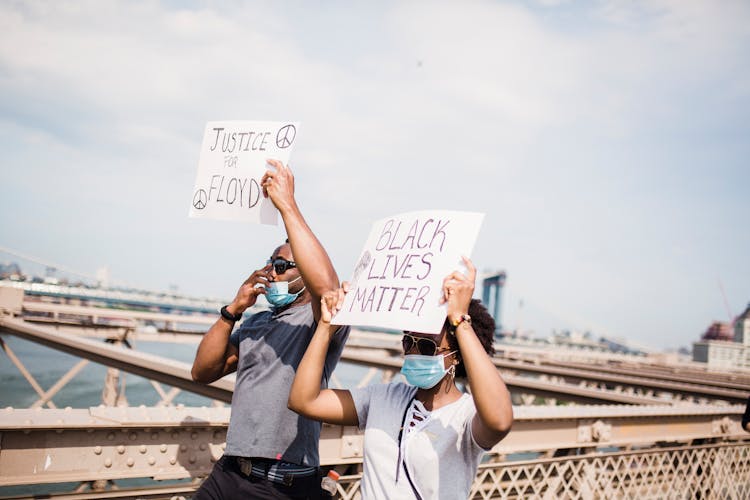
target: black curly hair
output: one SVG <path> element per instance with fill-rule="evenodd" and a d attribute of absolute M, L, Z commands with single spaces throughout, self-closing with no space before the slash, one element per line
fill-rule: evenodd
<path fill-rule="evenodd" d="M 470 303 L 468 313 L 471 317 L 471 325 L 486 353 L 491 356 L 494 355 L 495 351 L 493 344 L 495 328 L 495 321 L 481 301 L 477 299 L 472 299 Z M 454 335 L 448 334 L 447 337 L 450 349 L 459 351 L 457 355 L 458 364 L 456 366 L 456 371 L 455 376 L 461 378 L 466 377 L 466 371 L 460 354 L 460 350 L 457 339 Z M 446 317 L 446 326 L 450 331 L 453 327 L 448 323 Z"/>

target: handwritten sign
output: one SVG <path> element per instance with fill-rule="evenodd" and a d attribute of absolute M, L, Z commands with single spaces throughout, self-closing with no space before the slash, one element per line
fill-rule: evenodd
<path fill-rule="evenodd" d="M 445 320 L 445 305 L 440 304 L 443 279 L 454 270 L 465 272 L 461 256 L 470 256 L 484 216 L 478 213 L 447 211 L 420 211 L 402 214 L 377 221 L 371 231 L 354 271 L 342 309 L 333 319 L 333 324 L 372 326 L 428 333 L 439 333 Z"/>
<path fill-rule="evenodd" d="M 263 196 L 260 184 L 262 176 L 268 169 L 266 159 L 276 159 L 287 165 L 300 125 L 294 122 L 223 121 L 207 122 L 203 139 L 195 185 L 189 215 L 191 217 L 242 221 L 274 225 L 278 224 L 278 212 L 271 201 Z"/>

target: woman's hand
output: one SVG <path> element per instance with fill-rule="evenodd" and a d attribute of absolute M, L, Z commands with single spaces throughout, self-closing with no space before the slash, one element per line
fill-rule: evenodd
<path fill-rule="evenodd" d="M 462 255 L 462 259 L 467 269 L 467 274 L 455 271 L 448 275 L 443 281 L 443 295 L 441 299 L 441 303 L 447 303 L 447 309 L 446 314 L 451 324 L 458 322 L 463 314 L 468 314 L 469 307 L 474 291 L 475 286 L 476 270 L 470 259 Z"/>
<path fill-rule="evenodd" d="M 348 283 L 345 282 L 342 287 L 325 293 L 321 298 L 321 313 L 320 322 L 330 324 L 331 320 L 342 307 L 346 292 L 344 286 L 348 289 Z"/>

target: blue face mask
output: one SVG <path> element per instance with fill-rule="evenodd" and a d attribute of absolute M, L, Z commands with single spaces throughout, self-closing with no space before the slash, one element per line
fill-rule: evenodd
<path fill-rule="evenodd" d="M 304 291 L 305 287 L 303 287 L 298 293 L 288 293 L 288 285 L 302 278 L 300 276 L 290 282 L 283 281 L 279 282 L 274 281 L 270 283 L 266 290 L 266 300 L 275 307 L 282 307 L 290 304 L 295 301 L 300 294 Z"/>
<path fill-rule="evenodd" d="M 429 356 L 421 355 L 406 355 L 402 367 L 401 371 L 408 383 L 423 389 L 430 389 L 439 383 L 449 370 L 444 367 L 444 358 L 449 355 L 457 351 L 453 351 L 444 355 Z"/>

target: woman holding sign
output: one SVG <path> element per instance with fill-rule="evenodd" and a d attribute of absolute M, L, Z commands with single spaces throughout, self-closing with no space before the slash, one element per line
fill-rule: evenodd
<path fill-rule="evenodd" d="M 342 289 L 327 293 L 321 299 L 322 314 L 315 333 L 299 366 L 289 397 L 289 408 L 308 418 L 338 425 L 356 425 L 364 431 L 364 472 L 361 485 L 362 498 L 447 499 L 467 498 L 482 454 L 504 438 L 510 430 L 513 418 L 510 394 L 489 356 L 493 351 L 494 321 L 482 304 L 472 299 L 476 271 L 469 259 L 464 258 L 468 273 L 453 272 L 443 280 L 443 302 L 447 303 L 447 318 L 440 334 L 405 332 L 402 340 L 405 356 L 402 372 L 410 385 L 399 383 L 374 385 L 353 390 L 320 389 L 320 379 L 328 346 L 338 327 L 330 324 L 331 318 L 342 306 L 344 294 Z M 462 393 L 455 384 L 455 377 L 467 377 L 472 395 Z"/>

